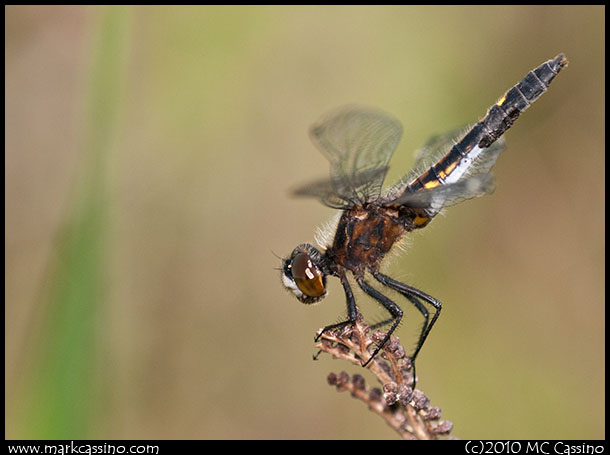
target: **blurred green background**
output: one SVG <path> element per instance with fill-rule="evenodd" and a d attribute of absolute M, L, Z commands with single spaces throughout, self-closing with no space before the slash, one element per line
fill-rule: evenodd
<path fill-rule="evenodd" d="M 410 236 L 410 249 L 388 265 L 388 273 L 439 298 L 444 312 L 418 359 L 419 386 L 454 424 L 453 434 L 461 438 L 604 438 L 605 79 L 604 6 L 416 7 L 412 6 L 90 7 L 5 7 L 5 157 L 6 438 L 396 438 L 396 434 L 362 404 L 326 385 L 329 371 L 359 371 L 328 357 L 312 362 L 314 331 L 345 314 L 341 285 L 333 279 L 325 304 L 306 308 L 282 289 L 275 254 L 286 255 L 300 242 L 313 242 L 313 231 L 335 213 L 315 201 L 290 199 L 290 187 L 327 174 L 328 164 L 307 138 L 308 126 L 328 110 L 353 101 L 389 111 L 404 123 L 405 134 L 392 162 L 388 184 L 410 169 L 416 149 L 432 136 L 479 120 L 488 107 L 532 68 L 564 51 L 571 64 L 507 135 L 508 148 L 496 165 L 496 194 L 451 208 L 424 230 Z M 410 311 L 397 334 L 410 346 L 421 321 Z M 384 314 L 371 303 L 362 304 L 375 317 Z"/>

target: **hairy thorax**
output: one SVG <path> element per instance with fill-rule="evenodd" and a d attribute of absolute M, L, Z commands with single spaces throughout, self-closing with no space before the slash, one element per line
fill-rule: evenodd
<path fill-rule="evenodd" d="M 351 209 L 344 211 L 339 221 L 333 243 L 326 253 L 336 264 L 353 272 L 357 278 L 362 278 L 366 270 L 378 271 L 382 260 L 392 247 L 407 232 L 424 226 L 429 222 L 429 218 L 423 210 L 396 206 L 357 206 Z"/>

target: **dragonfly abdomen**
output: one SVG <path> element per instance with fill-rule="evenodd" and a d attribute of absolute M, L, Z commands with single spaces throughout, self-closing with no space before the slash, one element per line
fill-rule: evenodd
<path fill-rule="evenodd" d="M 434 188 L 441 185 L 456 182 L 471 170 L 471 166 L 509 129 L 519 116 L 523 112 L 545 92 L 551 82 L 563 67 L 567 65 L 565 55 L 561 54 L 554 59 L 549 60 L 527 74 L 519 83 L 514 86 L 490 108 L 484 118 L 477 123 L 437 162 L 408 185 L 407 191 L 414 191 Z"/>
<path fill-rule="evenodd" d="M 567 65 L 565 55 L 561 54 L 554 59 L 547 61 L 528 73 L 523 80 L 510 89 L 495 105 L 491 107 L 486 116 L 481 122 L 485 133 L 479 142 L 479 147 L 486 148 L 494 142 L 514 123 L 520 114 L 524 111 L 546 91 L 551 82 L 563 67 Z"/>

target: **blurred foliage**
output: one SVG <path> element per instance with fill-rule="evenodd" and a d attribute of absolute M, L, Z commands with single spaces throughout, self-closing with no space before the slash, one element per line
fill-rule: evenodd
<path fill-rule="evenodd" d="M 127 19 L 124 9 L 110 7 L 100 15 L 98 43 L 93 46 L 91 78 L 84 129 L 83 166 L 74 189 L 73 200 L 55 238 L 55 246 L 44 278 L 46 282 L 40 301 L 35 329 L 32 334 L 33 340 L 31 356 L 20 392 L 23 398 L 18 401 L 16 412 L 17 417 L 16 436 L 23 438 L 52 439 L 79 439 L 95 437 L 96 433 L 90 421 L 100 407 L 100 396 L 96 389 L 95 372 L 99 365 L 98 331 L 103 329 L 105 290 L 104 280 L 107 244 L 107 210 L 106 167 L 113 140 L 116 136 L 116 125 L 120 101 L 125 31 Z"/>
<path fill-rule="evenodd" d="M 281 289 L 277 258 L 312 235 L 334 212 L 312 201 L 289 199 L 288 188 L 327 173 L 327 164 L 306 137 L 309 125 L 327 110 L 353 101 L 384 109 L 403 121 L 406 132 L 393 160 L 388 183 L 410 169 L 414 151 L 430 137 L 478 120 L 492 103 L 535 66 L 563 51 L 571 64 L 507 134 L 508 148 L 496 164 L 496 194 L 457 206 L 409 239 L 409 251 L 388 264 L 390 274 L 441 299 L 444 310 L 418 360 L 419 385 L 454 425 L 453 434 L 462 438 L 604 438 L 605 83 L 604 7 L 588 6 L 223 6 L 75 7 L 14 6 L 5 8 L 6 122 L 5 271 L 6 293 L 6 436 L 15 438 L 394 438 L 394 433 L 359 404 L 326 386 L 326 374 L 345 367 L 327 357 L 312 363 L 314 330 L 343 316 L 346 307 L 339 283 L 332 282 L 326 303 L 305 309 Z M 410 309 L 398 335 L 410 341 L 420 322 Z M 384 313 L 358 295 L 363 310 L 374 319 Z"/>

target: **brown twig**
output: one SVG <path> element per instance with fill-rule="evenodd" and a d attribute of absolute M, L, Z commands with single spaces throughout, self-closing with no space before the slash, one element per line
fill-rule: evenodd
<path fill-rule="evenodd" d="M 382 389 L 369 387 L 361 375 L 355 374 L 351 377 L 344 371 L 338 374 L 330 373 L 327 379 L 329 384 L 336 386 L 339 391 L 349 390 L 351 395 L 367 404 L 370 409 L 381 417 L 405 439 L 437 439 L 441 436 L 448 435 L 454 425 L 450 421 L 440 420 L 441 412 L 439 408 L 430 406 L 430 401 L 420 389 L 413 390 L 413 370 L 411 361 L 405 354 L 405 350 L 400 344 L 398 338 L 393 337 L 383 348 L 383 353 L 372 360 L 366 368 L 374 374 L 381 385 Z M 371 357 L 370 347 L 381 342 L 385 334 L 379 331 L 371 333 L 359 314 L 356 324 L 322 333 L 316 346 L 321 351 L 360 366 Z"/>

